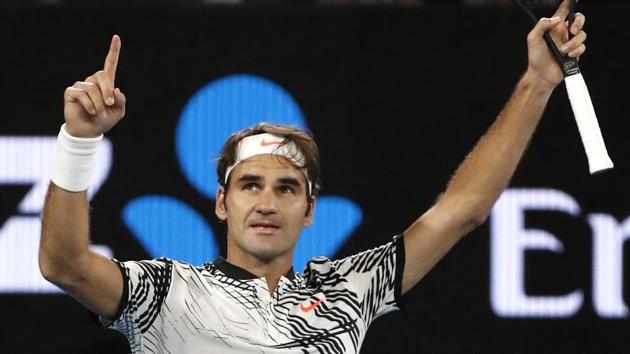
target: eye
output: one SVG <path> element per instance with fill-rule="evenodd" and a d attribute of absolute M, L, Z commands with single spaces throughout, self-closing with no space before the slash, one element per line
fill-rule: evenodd
<path fill-rule="evenodd" d="M 284 185 L 279 187 L 279 191 L 283 194 L 295 194 L 295 188 L 292 186 L 288 185 Z"/>
<path fill-rule="evenodd" d="M 245 190 L 257 191 L 260 190 L 260 186 L 258 184 L 254 183 L 248 183 L 244 185 L 243 188 Z"/>

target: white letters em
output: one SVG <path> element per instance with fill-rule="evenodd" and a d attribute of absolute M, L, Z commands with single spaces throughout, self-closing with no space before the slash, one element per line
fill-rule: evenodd
<path fill-rule="evenodd" d="M 561 191 L 550 189 L 508 189 L 503 193 L 492 210 L 490 228 L 491 252 L 491 304 L 494 311 L 499 317 L 571 317 L 582 307 L 584 296 L 582 290 L 577 289 L 567 294 L 552 296 L 530 296 L 525 293 L 524 284 L 525 250 L 542 250 L 559 253 L 563 252 L 563 244 L 549 232 L 537 229 L 526 229 L 524 223 L 524 215 L 527 210 L 550 211 L 562 212 L 578 218 L 581 211 L 577 202 L 569 195 Z M 630 238 L 630 217 L 620 224 L 612 216 L 605 214 L 591 214 L 586 216 L 592 230 L 593 238 L 593 306 L 599 316 L 611 318 L 622 318 L 628 316 L 628 309 L 623 300 L 623 243 Z"/>

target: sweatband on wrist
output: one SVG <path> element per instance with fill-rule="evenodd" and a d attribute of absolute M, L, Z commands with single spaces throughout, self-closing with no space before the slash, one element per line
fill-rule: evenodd
<path fill-rule="evenodd" d="M 74 137 L 67 132 L 63 123 L 58 136 L 56 154 L 51 180 L 54 184 L 63 189 L 72 192 L 78 192 L 87 190 L 90 184 L 94 162 L 99 145 L 103 138 L 102 133 L 99 137 L 87 138 Z"/>

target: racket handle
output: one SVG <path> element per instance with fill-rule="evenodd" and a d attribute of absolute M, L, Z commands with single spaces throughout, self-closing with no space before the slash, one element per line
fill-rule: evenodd
<path fill-rule="evenodd" d="M 590 96 L 586 85 L 581 73 L 565 77 L 565 82 L 568 95 L 572 108 L 588 161 L 590 173 L 593 174 L 604 170 L 613 168 L 613 163 L 608 155 Z"/>

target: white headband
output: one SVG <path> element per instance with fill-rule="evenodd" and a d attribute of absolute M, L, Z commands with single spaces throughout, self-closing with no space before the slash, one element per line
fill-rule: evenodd
<path fill-rule="evenodd" d="M 231 172 L 238 164 L 255 155 L 268 154 L 281 156 L 287 159 L 297 166 L 305 166 L 305 160 L 304 156 L 296 144 L 292 141 L 288 141 L 283 137 L 267 133 L 263 133 L 246 137 L 239 141 L 237 148 L 237 156 L 235 162 L 230 166 L 226 170 L 224 182 L 227 186 L 229 176 Z M 312 184 L 309 178 L 307 168 L 300 169 L 305 175 L 308 185 L 308 193 L 312 193 Z"/>

